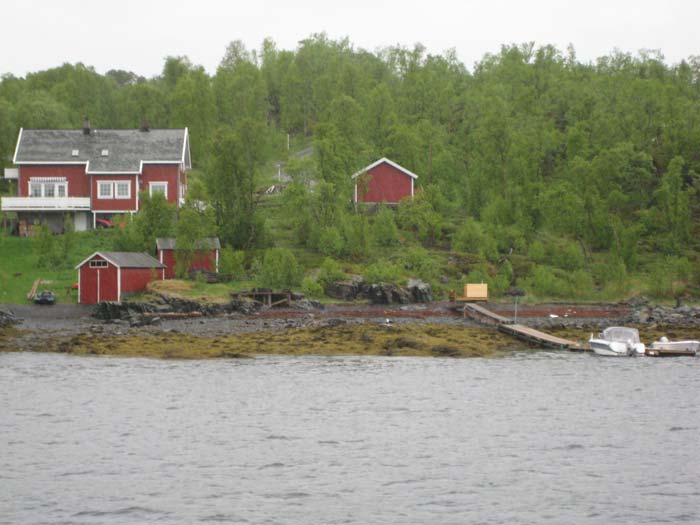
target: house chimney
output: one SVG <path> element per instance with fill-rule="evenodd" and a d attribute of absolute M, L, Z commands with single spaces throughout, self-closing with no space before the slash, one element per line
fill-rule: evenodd
<path fill-rule="evenodd" d="M 147 119 L 143 118 L 140 125 L 139 130 L 143 132 L 147 132 L 150 131 L 150 125 Z"/>
<path fill-rule="evenodd" d="M 87 116 L 85 118 L 84 116 L 83 127 L 83 134 L 86 135 L 90 135 L 91 130 L 90 127 L 90 122 Z"/>

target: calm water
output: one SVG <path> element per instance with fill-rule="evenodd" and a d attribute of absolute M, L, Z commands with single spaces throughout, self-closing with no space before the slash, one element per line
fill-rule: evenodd
<path fill-rule="evenodd" d="M 154 523 L 232 522 L 249 523 L 671 523 L 700 521 L 700 359 L 606 359 L 584 354 L 521 353 L 498 360 L 470 359 L 271 357 L 247 360 L 184 362 L 28 354 L 0 355 L 0 523 Z"/>

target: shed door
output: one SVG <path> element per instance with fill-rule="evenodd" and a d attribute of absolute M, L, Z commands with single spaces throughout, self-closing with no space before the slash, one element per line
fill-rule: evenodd
<path fill-rule="evenodd" d="M 80 270 L 82 271 L 80 286 L 80 293 L 81 303 L 86 304 L 95 304 L 99 302 L 98 293 L 98 280 L 99 270 L 90 268 L 88 263 Z"/>

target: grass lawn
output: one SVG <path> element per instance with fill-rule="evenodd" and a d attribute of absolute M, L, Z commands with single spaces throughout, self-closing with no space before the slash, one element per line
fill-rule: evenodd
<path fill-rule="evenodd" d="M 28 302 L 27 295 L 36 279 L 41 279 L 48 282 L 39 286 L 39 290 L 46 289 L 54 292 L 58 303 L 77 303 L 77 291 L 69 288 L 78 281 L 78 275 L 74 267 L 84 259 L 96 251 L 106 249 L 111 243 L 111 232 L 107 230 L 94 230 L 76 234 L 76 244 L 71 256 L 58 267 L 46 268 L 39 268 L 37 264 L 38 258 L 34 239 L 30 238 L 0 235 L 0 304 L 22 304 Z M 54 238 L 58 246 L 62 238 L 58 236 Z"/>

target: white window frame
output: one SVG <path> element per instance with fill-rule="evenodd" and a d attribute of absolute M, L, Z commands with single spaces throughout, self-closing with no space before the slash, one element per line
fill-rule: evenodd
<path fill-rule="evenodd" d="M 114 199 L 114 185 L 113 181 L 97 181 L 97 195 L 98 199 Z M 109 190 L 108 195 L 103 195 L 102 190 L 106 186 Z"/>
<path fill-rule="evenodd" d="M 91 260 L 89 263 L 89 267 L 92 268 L 105 268 L 108 266 L 108 262 L 103 260 Z"/>
<path fill-rule="evenodd" d="M 114 198 L 117 199 L 122 199 L 122 200 L 131 198 L 131 181 L 125 180 L 127 181 L 121 180 L 123 181 L 114 181 Z M 126 185 L 127 190 L 127 194 L 125 196 L 119 195 L 119 185 Z"/>
<path fill-rule="evenodd" d="M 62 182 L 49 182 L 29 181 L 29 196 L 36 198 L 63 198 L 68 196 L 68 184 L 66 181 Z M 53 188 L 53 195 L 49 195 L 49 187 Z M 38 189 L 38 194 L 34 195 L 34 189 Z M 61 194 L 61 190 L 63 190 L 63 194 Z"/>
<path fill-rule="evenodd" d="M 152 197 L 154 193 L 154 188 L 162 187 L 163 189 L 162 193 L 163 193 L 166 200 L 168 199 L 168 181 L 154 181 L 149 183 L 149 195 Z M 157 192 L 161 190 L 156 190 Z"/>

